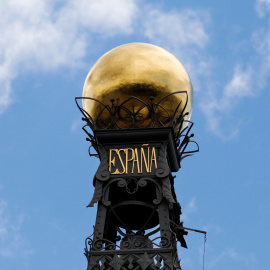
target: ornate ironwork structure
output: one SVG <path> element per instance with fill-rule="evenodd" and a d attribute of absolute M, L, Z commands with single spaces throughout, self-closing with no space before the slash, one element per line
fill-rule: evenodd
<path fill-rule="evenodd" d="M 198 144 L 191 139 L 194 135 L 190 133 L 193 123 L 185 119 L 184 111 L 188 100 L 187 91 L 180 91 L 168 95 L 156 102 L 153 97 L 149 97 L 149 104 L 137 97 L 131 96 L 120 104 L 116 104 L 115 99 L 111 99 L 111 105 L 106 105 L 94 98 L 76 98 L 76 103 L 83 115 L 83 120 L 87 123 L 82 127 L 88 136 L 87 140 L 91 142 L 89 149 L 90 156 L 97 156 L 100 160 L 100 164 L 94 178 L 93 183 L 95 187 L 94 196 L 87 207 L 91 207 L 98 203 L 97 215 L 93 235 L 87 238 L 85 242 L 85 254 L 88 261 L 87 270 L 155 270 L 159 269 L 166 270 L 181 269 L 177 253 L 177 241 L 179 241 L 182 247 L 187 247 L 184 237 L 187 233 L 180 219 L 181 207 L 177 200 L 174 188 L 174 177 L 171 172 L 178 172 L 182 159 L 199 151 Z M 88 102 L 96 102 L 100 104 L 100 110 L 95 120 L 77 103 L 81 99 Z M 179 94 L 186 95 L 186 103 L 183 107 L 179 102 L 172 115 L 162 104 Z M 192 142 L 196 148 L 192 150 L 187 150 L 187 146 Z M 90 152 L 91 147 L 95 150 L 95 155 Z"/>

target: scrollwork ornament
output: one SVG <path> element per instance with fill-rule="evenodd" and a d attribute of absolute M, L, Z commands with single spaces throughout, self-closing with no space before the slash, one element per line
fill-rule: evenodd
<path fill-rule="evenodd" d="M 126 180 L 123 178 L 116 178 L 116 179 L 109 181 L 104 187 L 102 193 L 102 204 L 103 202 L 104 206 L 108 206 L 107 207 L 111 205 L 111 203 L 109 199 L 109 188 L 113 183 L 117 182 L 118 186 L 121 187 L 125 187 L 126 185 Z"/>
<path fill-rule="evenodd" d="M 172 127 L 173 129 L 178 152 L 179 165 L 183 159 L 199 151 L 199 147 L 197 143 L 191 139 L 195 134 L 188 135 L 194 123 L 186 119 L 190 113 L 186 111 L 189 98 L 187 91 L 177 91 L 166 95 L 157 102 L 154 102 L 153 96 L 149 97 L 149 102 L 146 102 L 135 96 L 131 96 L 118 105 L 115 104 L 115 98 L 111 99 L 111 105 L 105 104 L 95 98 L 85 97 L 75 97 L 76 104 L 84 117 L 82 119 L 86 122 L 85 126 L 89 126 L 94 133 L 97 130 L 120 129 L 148 128 L 165 127 Z M 95 119 L 78 104 L 78 100 L 82 100 L 95 103 L 102 108 Z M 181 100 L 175 108 L 173 113 L 169 112 L 163 105 L 174 97 L 180 96 L 182 96 Z M 95 137 L 93 136 L 83 128 L 89 137 L 89 139 L 96 151 L 100 154 Z M 156 175 L 161 178 L 166 176 L 167 172 L 164 168 L 158 168 L 156 171 Z M 106 181 L 108 173 L 102 173 L 100 181 Z M 196 148 L 192 150 L 185 151 L 189 144 L 194 144 Z M 134 104 L 140 104 L 140 106 L 134 106 Z"/>
<path fill-rule="evenodd" d="M 93 241 L 92 238 L 91 238 L 93 234 L 92 235 L 86 238 L 85 241 L 85 252 L 87 253 L 91 250 L 93 245 Z"/>
<path fill-rule="evenodd" d="M 121 186 L 121 188 L 126 186 L 127 184 L 126 180 L 124 179 L 120 179 L 117 184 L 120 188 Z"/>
<path fill-rule="evenodd" d="M 101 200 L 103 191 L 103 182 L 107 181 L 110 177 L 110 173 L 108 170 L 108 159 L 107 154 L 105 149 L 102 145 L 98 145 L 99 151 L 100 160 L 101 160 L 100 164 L 96 173 L 94 177 L 94 183 L 95 189 L 91 202 L 86 206 L 89 207 L 93 207 L 95 203 Z"/>
<path fill-rule="evenodd" d="M 147 182 L 145 178 L 141 178 L 138 182 L 138 185 L 141 187 L 145 187 L 147 184 Z"/>
<path fill-rule="evenodd" d="M 166 237 L 161 237 L 160 246 L 164 248 L 169 247 L 170 243 L 170 240 Z"/>
<path fill-rule="evenodd" d="M 145 177 L 143 178 L 142 178 L 138 181 L 138 185 L 141 187 L 146 187 L 148 181 L 153 183 L 156 187 L 157 194 L 157 198 L 153 200 L 153 203 L 156 205 L 160 204 L 162 200 L 162 189 L 159 183 L 155 180 L 151 178 Z"/>
<path fill-rule="evenodd" d="M 123 246 L 124 249 L 130 249 L 130 243 L 131 242 L 128 241 L 124 242 L 122 246 Z"/>
<path fill-rule="evenodd" d="M 102 240 L 99 239 L 93 242 L 93 249 L 96 250 L 102 250 L 103 246 Z"/>
<path fill-rule="evenodd" d="M 137 239 L 135 239 L 133 243 L 134 247 L 135 248 L 136 248 L 140 247 L 141 243 L 142 242 Z"/>
<path fill-rule="evenodd" d="M 155 127 L 165 127 L 172 126 L 176 134 L 183 125 L 184 117 L 185 116 L 184 112 L 186 108 L 188 100 L 188 96 L 187 91 L 178 91 L 164 96 L 159 101 L 155 102 L 153 96 L 149 97 L 149 102 L 146 102 L 135 96 L 130 96 L 119 105 L 115 105 L 113 97 L 111 100 L 111 106 L 103 104 L 101 101 L 94 98 L 86 97 L 76 97 L 75 100 L 79 109 L 84 116 L 84 119 L 93 131 L 98 130 L 114 129 L 133 128 L 144 127 L 142 128 Z M 102 108 L 95 120 L 78 104 L 78 100 L 85 100 L 97 103 Z M 174 96 L 175 97 L 181 95 L 183 100 L 185 99 L 185 103 L 184 107 L 181 100 L 175 107 L 172 115 L 163 104 L 167 102 Z M 131 103 L 136 104 L 140 104 L 140 106 L 136 106 L 137 110 L 132 109 Z M 125 123 L 124 127 L 120 124 Z M 104 114 L 106 116 L 103 120 Z M 183 97 L 184 94 L 186 98 Z"/>
<path fill-rule="evenodd" d="M 162 180 L 162 193 L 165 198 L 166 198 L 169 203 L 176 203 L 174 199 L 172 194 L 170 181 L 169 177 L 166 177 L 166 178 Z"/>
<path fill-rule="evenodd" d="M 96 181 L 95 185 L 95 189 L 91 202 L 86 206 L 89 207 L 93 207 L 95 203 L 99 201 L 100 199 L 101 201 L 103 190 L 103 183 L 99 181 Z"/>
<path fill-rule="evenodd" d="M 159 151 L 158 163 L 158 167 L 155 172 L 155 175 L 159 178 L 164 178 L 168 176 L 170 172 L 170 168 L 169 168 L 167 160 L 166 155 L 167 146 L 165 142 L 160 148 Z"/>
<path fill-rule="evenodd" d="M 121 242 L 121 246 L 120 244 L 121 249 L 136 249 L 151 248 L 153 247 L 153 243 L 151 241 L 147 236 L 139 235 L 129 235 L 125 237 L 124 237 L 122 241 Z"/>
<path fill-rule="evenodd" d="M 166 143 L 165 143 L 160 147 L 159 152 L 158 165 L 158 169 L 155 171 L 155 175 L 159 178 L 161 179 L 162 185 L 162 191 L 163 197 L 164 197 L 171 203 L 175 203 L 175 201 L 172 194 L 170 180 L 169 176 L 170 172 L 170 169 L 168 165 L 166 157 L 167 147 Z"/>
<path fill-rule="evenodd" d="M 110 173 L 108 169 L 109 167 L 108 163 L 108 159 L 107 154 L 105 149 L 102 145 L 98 145 L 100 158 L 100 164 L 97 171 L 95 175 L 95 179 L 99 180 L 100 181 L 105 181 L 109 180 L 110 176 Z"/>

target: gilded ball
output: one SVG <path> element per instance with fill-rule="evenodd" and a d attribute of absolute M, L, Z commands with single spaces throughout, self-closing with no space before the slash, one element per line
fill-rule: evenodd
<path fill-rule="evenodd" d="M 149 98 L 154 97 L 153 103 L 157 103 L 166 95 L 179 91 L 186 91 L 188 95 L 188 102 L 183 113 L 190 112 L 184 119 L 189 120 L 192 111 L 193 91 L 190 79 L 185 69 L 178 59 L 170 53 L 162 48 L 151 44 L 143 43 L 128 43 L 115 48 L 104 54 L 94 65 L 88 74 L 84 84 L 83 93 L 83 97 L 90 97 L 101 101 L 103 104 L 111 106 L 111 100 L 113 99 L 116 106 L 120 104 L 130 96 L 135 96 L 149 104 L 150 102 Z M 183 94 L 177 94 L 165 99 L 160 103 L 165 110 L 172 116 L 179 103 L 181 102 L 179 109 L 184 109 L 187 95 Z M 83 109 L 95 120 L 99 117 L 103 107 L 97 102 L 86 99 L 83 99 Z M 133 100 L 125 105 L 129 111 L 133 112 L 140 108 L 141 104 Z M 110 117 L 103 110 L 103 118 Z M 147 113 L 144 108 L 140 113 Z M 145 120 L 148 115 L 144 115 Z"/>

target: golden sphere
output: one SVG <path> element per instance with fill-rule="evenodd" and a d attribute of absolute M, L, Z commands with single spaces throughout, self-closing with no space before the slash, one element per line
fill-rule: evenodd
<path fill-rule="evenodd" d="M 115 100 L 114 104 L 118 105 L 131 96 L 137 97 L 149 105 L 150 101 L 149 98 L 151 95 L 154 99 L 153 103 L 158 103 L 164 96 L 179 91 L 186 91 L 187 93 L 172 95 L 162 101 L 159 108 L 165 109 L 171 117 L 181 101 L 179 111 L 184 109 L 188 94 L 188 101 L 184 113 L 189 112 L 185 119 L 189 120 L 192 110 L 193 91 L 190 79 L 183 65 L 170 53 L 162 48 L 151 44 L 143 43 L 128 43 L 115 48 L 104 54 L 94 65 L 88 74 L 84 84 L 83 93 L 83 98 L 88 97 L 96 99 L 107 105 L 111 106 L 111 99 Z M 95 101 L 87 99 L 83 99 L 83 109 L 95 120 L 101 117 L 106 120 L 110 117 L 107 109 L 103 110 L 104 106 Z M 132 113 L 139 111 L 147 121 L 147 108 L 140 109 L 142 104 L 137 100 L 132 99 L 124 105 Z M 128 127 L 123 123 L 121 127 Z M 140 126 L 145 126 L 145 122 Z"/>

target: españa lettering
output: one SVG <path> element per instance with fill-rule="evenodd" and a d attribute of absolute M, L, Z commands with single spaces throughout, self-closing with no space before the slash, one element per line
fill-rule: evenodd
<path fill-rule="evenodd" d="M 157 156 L 155 147 L 151 147 L 147 144 L 143 144 L 142 147 L 117 149 L 109 149 L 109 170 L 112 175 L 121 174 L 131 174 L 138 173 L 136 174 L 148 173 L 152 173 L 157 167 Z"/>

